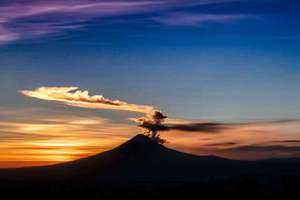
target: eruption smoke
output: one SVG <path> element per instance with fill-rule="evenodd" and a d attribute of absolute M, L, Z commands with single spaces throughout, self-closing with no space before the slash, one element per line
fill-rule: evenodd
<path fill-rule="evenodd" d="M 101 95 L 90 96 L 88 91 L 83 91 L 76 87 L 40 87 L 33 90 L 26 90 L 20 91 L 23 95 L 44 100 L 54 101 L 61 102 L 70 106 L 82 107 L 87 108 L 117 110 L 135 112 L 148 114 L 154 112 L 155 108 L 151 106 L 143 105 L 131 104 L 123 101 L 117 100 L 113 100 L 106 98 Z"/>
<path fill-rule="evenodd" d="M 165 140 L 161 138 L 157 131 L 159 131 L 165 128 L 165 127 L 163 124 L 164 121 L 167 117 L 162 112 L 158 111 L 154 111 L 154 112 L 149 115 L 148 115 L 145 117 L 138 118 L 136 121 L 140 123 L 139 127 L 143 128 L 144 129 L 144 133 L 148 134 L 148 135 L 150 138 L 158 143 L 162 143 L 161 144 L 165 143 Z"/>
<path fill-rule="evenodd" d="M 116 110 L 134 112 L 143 113 L 147 116 L 136 119 L 136 123 L 137 122 L 141 124 L 139 126 L 143 128 L 145 134 L 147 134 L 150 138 L 159 143 L 164 143 L 164 140 L 160 138 L 158 134 L 159 128 L 163 122 L 166 117 L 159 111 L 155 108 L 151 106 L 145 105 L 131 104 L 123 101 L 117 100 L 113 100 L 106 98 L 102 95 L 98 95 L 90 96 L 88 91 L 83 91 L 76 87 L 40 87 L 33 90 L 22 90 L 20 94 L 27 96 L 44 100 L 61 102 L 67 105 L 71 106 L 88 108 Z"/>
<path fill-rule="evenodd" d="M 165 142 L 158 133 L 160 131 L 167 131 L 172 130 L 193 132 L 197 132 L 216 133 L 229 127 L 223 124 L 217 123 L 208 122 L 204 123 L 190 123 L 186 124 L 178 123 L 165 124 L 164 121 L 167 117 L 160 111 L 153 106 L 133 104 L 118 100 L 113 100 L 106 98 L 102 95 L 98 95 L 90 96 L 88 91 L 83 91 L 76 87 L 40 87 L 33 90 L 26 90 L 20 91 L 23 95 L 44 100 L 60 102 L 67 105 L 71 106 L 87 108 L 101 109 L 116 110 L 133 112 L 142 113 L 146 116 L 139 118 L 133 120 L 138 123 L 139 123 L 139 127 L 142 128 L 144 133 L 154 141 L 161 144 Z"/>

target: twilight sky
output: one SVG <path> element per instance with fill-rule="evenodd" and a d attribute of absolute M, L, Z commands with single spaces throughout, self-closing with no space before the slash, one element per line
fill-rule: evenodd
<path fill-rule="evenodd" d="M 168 124 L 195 124 L 213 122 L 222 126 L 213 132 L 198 130 L 194 131 L 174 130 L 161 133 L 169 141 L 166 145 L 181 150 L 198 154 L 213 154 L 238 159 L 256 159 L 280 156 L 300 156 L 300 150 L 300 52 L 300 2 L 295 0 L 125 0 L 5 0 L 0 2 L 0 93 L 0 167 L 4 167 L 51 163 L 73 159 L 109 149 L 124 141 L 140 131 L 131 118 L 142 116 L 144 112 L 129 112 L 132 106 L 146 106 L 158 108 L 170 117 Z M 73 107 L 54 101 L 47 101 L 22 95 L 21 90 L 33 91 L 41 86 L 54 87 L 79 87 L 83 90 L 88 90 L 91 95 L 104 95 L 105 98 L 127 102 L 121 110 L 102 108 Z"/>

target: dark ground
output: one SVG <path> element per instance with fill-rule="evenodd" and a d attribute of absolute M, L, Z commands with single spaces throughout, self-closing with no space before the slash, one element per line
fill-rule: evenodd
<path fill-rule="evenodd" d="M 16 169 L 6 169 L 0 170 L 0 191 L 1 199 L 106 199 L 114 197 L 120 198 L 143 199 L 164 198 L 183 199 L 222 198 L 241 199 L 268 198 L 280 198 L 284 199 L 300 197 L 300 159 L 276 159 L 260 161 L 234 161 L 211 156 L 201 157 L 178 152 L 159 145 L 143 135 L 139 135 L 113 150 L 90 157 L 66 163 L 43 167 L 36 167 Z"/>

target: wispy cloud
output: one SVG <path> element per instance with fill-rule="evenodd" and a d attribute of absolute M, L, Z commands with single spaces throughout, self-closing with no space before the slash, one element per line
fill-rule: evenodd
<path fill-rule="evenodd" d="M 103 17 L 123 15 L 133 13 L 149 10 L 152 6 L 156 6 L 161 3 L 158 1 L 82 1 L 84 0 L 70 1 L 29 1 L 28 2 L 5 4 L 0 7 L 0 44 L 8 43 L 16 40 L 37 37 L 52 33 L 56 33 L 68 30 L 81 28 L 87 21 L 97 17 Z"/>
<path fill-rule="evenodd" d="M 281 121 L 258 122 L 246 123 L 239 123 L 227 124 L 225 123 L 218 127 L 217 132 L 206 131 L 194 129 L 190 131 L 175 129 L 171 129 L 164 132 L 163 136 L 168 141 L 167 145 L 174 148 L 187 152 L 200 155 L 215 155 L 235 159 L 262 159 L 274 157 L 296 157 L 300 156 L 300 145 L 299 140 L 300 120 L 283 120 Z M 183 125 L 195 124 L 194 120 L 188 123 L 185 119 Z M 196 123 L 197 124 L 206 124 L 204 123 Z M 211 125 L 215 123 L 207 123 Z"/>
<path fill-rule="evenodd" d="M 192 13 L 174 12 L 176 13 L 171 13 L 167 15 L 158 16 L 153 18 L 154 20 L 155 21 L 161 24 L 171 26 L 199 26 L 204 24 L 205 23 L 213 22 L 214 23 L 225 23 L 238 21 L 240 20 L 253 18 L 253 16 L 244 15 L 238 14 L 210 14 Z"/>
<path fill-rule="evenodd" d="M 61 1 L 57 0 L 49 1 L 36 0 L 34 1 L 23 1 L 19 3 L 12 1 L 9 3 L 2 3 L 0 9 L 0 44 L 5 44 L 24 39 L 30 39 L 47 35 L 61 33 L 66 31 L 79 29 L 85 26 L 90 21 L 96 18 L 116 17 L 120 17 L 132 14 L 151 13 L 162 13 L 171 9 L 222 3 L 231 2 L 234 0 L 186 0 L 182 1 L 174 0 L 140 0 L 126 0 L 122 1 L 116 0 L 107 1 L 77 0 L 69 0 Z M 233 18 L 237 18 L 237 16 L 218 16 L 220 17 L 206 15 L 201 17 L 191 16 L 186 16 L 180 21 L 186 24 L 190 23 L 191 24 L 199 23 L 201 21 L 233 20 Z M 163 23 L 175 23 L 170 17 L 158 18 L 155 20 Z M 176 15 L 172 17 L 180 17 Z"/>
<path fill-rule="evenodd" d="M 39 111 L 27 111 L 21 114 L 28 119 L 28 112 L 31 116 L 27 121 L 10 119 L 14 116 L 13 112 L 8 119 L 0 119 L 0 167 L 12 167 L 30 165 L 37 165 L 54 163 L 63 161 L 67 161 L 98 153 L 112 148 L 132 137 L 137 130 L 135 126 L 128 124 L 118 123 L 106 118 L 92 116 L 88 115 L 79 116 L 79 114 L 71 116 L 63 111 L 53 114 L 41 116 L 37 115 Z"/>

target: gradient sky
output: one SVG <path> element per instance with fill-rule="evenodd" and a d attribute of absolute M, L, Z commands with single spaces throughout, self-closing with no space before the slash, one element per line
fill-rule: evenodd
<path fill-rule="evenodd" d="M 47 86 L 76 86 L 88 90 L 92 94 L 101 94 L 112 99 L 118 99 L 137 104 L 150 105 L 159 108 L 173 120 L 196 122 L 211 121 L 228 124 L 234 131 L 226 129 L 220 131 L 224 137 L 206 133 L 162 133 L 169 141 L 169 145 L 178 149 L 199 154 L 215 154 L 232 158 L 243 158 L 255 159 L 253 153 L 262 152 L 261 158 L 279 156 L 293 156 L 300 155 L 300 133 L 299 128 L 300 120 L 300 3 L 296 0 L 157 0 L 150 1 L 126 0 L 66 0 L 62 1 L 56 0 L 3 0 L 0 5 L 0 166 L 14 166 L 28 164 L 64 161 L 106 150 L 124 141 L 139 131 L 135 124 L 127 119 L 141 115 L 134 113 L 68 107 L 64 105 L 25 97 L 18 91 Z M 214 144 L 221 144 L 222 148 L 212 148 Z M 267 143 L 268 147 L 262 150 L 261 146 Z M 255 138 L 250 143 L 248 138 Z"/>

